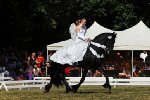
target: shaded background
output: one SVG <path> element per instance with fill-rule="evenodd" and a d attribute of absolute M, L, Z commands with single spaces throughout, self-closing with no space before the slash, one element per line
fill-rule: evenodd
<path fill-rule="evenodd" d="M 150 27 L 150 12 L 149 14 L 150 6 L 150 1 L 148 0 L 93 0 L 1 0 L 0 3 L 0 32 L 1 36 L 0 43 L 0 49 L 11 49 L 15 48 L 19 51 L 32 51 L 38 49 L 38 50 L 42 50 L 49 44 L 60 41 L 65 40 L 70 38 L 70 35 L 68 31 L 70 24 L 76 20 L 76 19 L 84 17 L 87 19 L 87 27 L 88 27 L 95 21 L 96 21 L 101 25 L 107 28 L 114 30 L 123 30 L 131 27 L 136 24 L 141 20 L 149 27 Z"/>

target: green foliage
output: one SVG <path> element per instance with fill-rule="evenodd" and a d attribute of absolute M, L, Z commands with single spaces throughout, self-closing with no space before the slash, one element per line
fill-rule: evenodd
<path fill-rule="evenodd" d="M 29 46 L 34 46 L 38 41 L 38 47 L 44 46 L 50 43 L 59 41 L 70 38 L 70 34 L 68 33 L 68 29 L 71 23 L 75 21 L 77 19 L 83 17 L 87 18 L 88 21 L 87 24 L 88 27 L 95 21 L 104 26 L 113 30 L 123 30 L 131 27 L 137 23 L 142 19 L 147 26 L 150 26 L 150 15 L 149 11 L 150 7 L 150 3 L 149 0 L 143 0 L 142 2 L 139 0 L 84 0 L 20 0 L 5 0 L 5 2 L 0 1 L 1 16 L 0 17 L 0 32 L 5 35 L 2 37 L 7 39 L 3 40 L 0 41 L 1 45 L 11 45 L 22 46 L 20 45 Z M 8 42 L 8 39 L 12 41 L 12 42 Z M 9 39 L 8 37 L 9 34 Z"/>
<path fill-rule="evenodd" d="M 134 25 L 138 22 L 136 18 L 137 18 L 137 17 L 133 11 L 133 6 L 131 4 L 125 3 L 127 4 L 123 3 L 124 4 L 118 3 L 116 7 L 115 6 L 114 10 L 116 14 L 116 16 L 114 22 L 114 29 L 117 30 L 121 30 L 126 29 Z"/>

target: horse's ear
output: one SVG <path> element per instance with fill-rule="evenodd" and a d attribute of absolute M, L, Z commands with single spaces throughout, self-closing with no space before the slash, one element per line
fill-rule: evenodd
<path fill-rule="evenodd" d="M 116 36 L 118 34 L 115 32 L 112 33 Z"/>
<path fill-rule="evenodd" d="M 116 34 L 116 32 L 113 32 L 113 34 Z"/>

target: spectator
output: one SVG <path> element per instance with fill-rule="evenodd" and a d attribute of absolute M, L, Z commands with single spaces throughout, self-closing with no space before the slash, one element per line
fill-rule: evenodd
<path fill-rule="evenodd" d="M 90 70 L 88 70 L 87 75 L 87 77 L 92 77 L 92 71 Z"/>
<path fill-rule="evenodd" d="M 32 78 L 32 70 L 31 57 L 29 55 L 26 60 L 24 62 L 24 70 L 26 75 L 25 75 L 27 80 L 31 80 Z"/>
<path fill-rule="evenodd" d="M 133 76 L 135 77 L 139 77 L 139 74 L 140 68 L 135 65 L 133 67 Z"/>
<path fill-rule="evenodd" d="M 39 67 L 38 69 L 38 67 L 35 63 L 33 70 L 33 73 L 34 77 L 38 77 L 39 76 L 41 71 Z"/>
<path fill-rule="evenodd" d="M 33 68 L 31 66 L 27 71 L 27 72 L 26 76 L 27 74 L 26 79 L 28 80 L 32 80 L 33 78 Z"/>
<path fill-rule="evenodd" d="M 24 62 L 24 69 L 25 71 L 28 70 L 28 69 L 31 65 L 31 59 L 29 55 L 26 60 Z"/>
<path fill-rule="evenodd" d="M 31 64 L 33 65 L 35 63 L 36 57 L 36 53 L 34 52 L 32 52 L 31 57 Z"/>
<path fill-rule="evenodd" d="M 149 55 L 147 55 L 147 51 L 142 51 L 144 52 L 140 54 L 140 58 L 144 59 L 143 60 L 143 62 L 145 62 L 145 58 Z"/>
<path fill-rule="evenodd" d="M 9 72 L 9 75 L 15 79 L 16 79 L 16 71 L 15 73 L 16 67 L 16 63 L 15 58 L 14 60 L 12 56 L 11 58 L 9 58 L 7 65 L 6 63 L 6 68 Z"/>
<path fill-rule="evenodd" d="M 44 65 L 44 60 L 45 60 L 43 56 L 41 55 L 39 55 L 36 59 L 36 63 L 39 68 L 43 65 Z"/>
<path fill-rule="evenodd" d="M 43 62 L 40 67 L 41 72 L 41 76 L 45 76 L 46 74 L 46 64 Z"/>
<path fill-rule="evenodd" d="M 101 77 L 102 75 L 102 73 L 98 70 L 96 70 L 94 74 L 94 77 Z"/>

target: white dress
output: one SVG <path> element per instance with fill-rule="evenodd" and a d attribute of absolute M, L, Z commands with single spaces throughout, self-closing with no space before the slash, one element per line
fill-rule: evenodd
<path fill-rule="evenodd" d="M 83 57 L 86 52 L 88 44 L 89 43 L 85 41 L 86 37 L 85 38 L 86 28 L 81 28 L 79 32 L 77 34 L 75 41 L 70 45 L 66 47 L 64 47 L 56 51 L 50 58 L 50 60 L 51 60 L 58 63 L 63 64 L 67 64 L 71 65 L 76 62 L 84 60 L 83 59 Z"/>
<path fill-rule="evenodd" d="M 77 40 L 76 39 L 77 34 L 75 30 L 76 29 L 76 25 L 73 23 L 72 23 L 69 28 L 69 32 L 71 36 L 72 41 L 73 40 Z"/>

